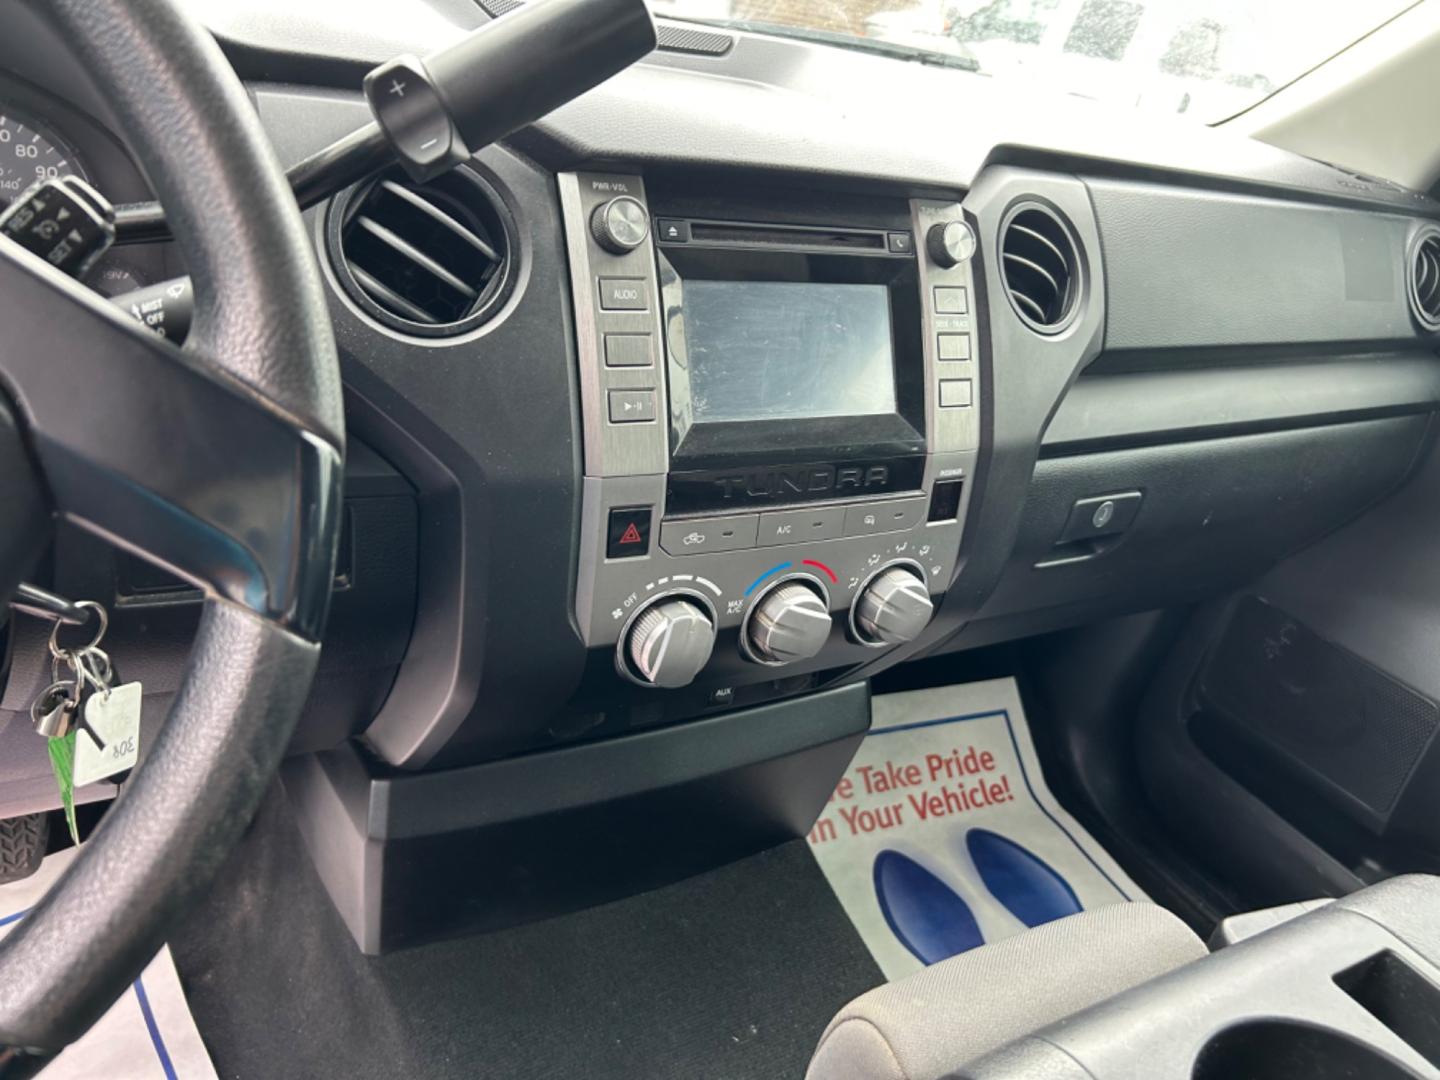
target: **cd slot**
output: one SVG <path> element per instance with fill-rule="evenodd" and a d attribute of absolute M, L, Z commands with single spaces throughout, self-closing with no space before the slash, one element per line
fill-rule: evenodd
<path fill-rule="evenodd" d="M 702 221 L 691 221 L 690 226 L 690 243 L 735 247 L 835 250 L 886 253 L 886 233 L 879 231 Z"/>

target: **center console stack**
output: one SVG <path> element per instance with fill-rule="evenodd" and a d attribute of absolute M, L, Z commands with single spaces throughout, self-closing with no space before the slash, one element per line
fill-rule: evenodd
<path fill-rule="evenodd" d="M 573 620 L 587 648 L 586 670 L 564 711 L 517 735 L 496 759 L 410 774 L 379 768 L 352 745 L 290 761 L 283 778 L 323 881 L 360 947 L 370 953 L 547 917 L 646 891 L 807 834 L 871 723 L 869 683 L 844 676 L 921 633 L 956 574 L 985 418 L 974 229 L 955 202 L 709 188 L 701 197 L 631 175 L 560 174 L 558 178 L 572 282 L 584 455 Z"/>
<path fill-rule="evenodd" d="M 958 203 L 898 198 L 863 200 L 696 196 L 648 190 L 637 175 L 566 174 L 559 177 L 576 311 L 584 442 L 583 510 L 574 615 L 588 647 L 614 654 L 611 676 L 643 688 L 689 688 L 714 705 L 729 703 L 745 688 L 811 672 L 856 666 L 919 635 L 954 576 L 982 431 L 983 390 L 978 359 L 973 232 Z"/>

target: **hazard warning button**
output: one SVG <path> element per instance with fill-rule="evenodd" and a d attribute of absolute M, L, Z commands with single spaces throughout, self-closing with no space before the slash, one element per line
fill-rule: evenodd
<path fill-rule="evenodd" d="M 609 515 L 606 556 L 610 559 L 643 556 L 649 553 L 652 512 L 651 506 L 612 509 Z"/>

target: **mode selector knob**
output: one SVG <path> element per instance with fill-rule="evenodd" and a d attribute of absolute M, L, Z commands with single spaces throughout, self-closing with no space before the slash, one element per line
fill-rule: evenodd
<path fill-rule="evenodd" d="M 706 610 L 697 603 L 679 596 L 658 601 L 646 608 L 634 621 L 620 647 L 622 651 L 622 670 L 641 683 L 664 688 L 686 687 L 697 676 L 711 656 L 716 635 L 714 623 Z"/>
<path fill-rule="evenodd" d="M 598 206 L 591 217 L 591 230 L 597 244 L 615 254 L 624 254 L 638 248 L 647 238 L 649 231 L 649 222 L 647 210 L 638 200 L 630 196 L 618 196 Z"/>
<path fill-rule="evenodd" d="M 778 586 L 762 597 L 752 610 L 742 631 L 742 641 L 750 658 L 766 664 L 784 664 L 812 658 L 821 651 L 831 632 L 832 620 L 825 599 L 815 588 L 797 581 L 789 581 Z"/>
<path fill-rule="evenodd" d="M 943 268 L 952 268 L 971 258 L 976 248 L 976 235 L 967 222 L 959 220 L 934 224 L 927 233 L 927 249 L 933 261 Z"/>
<path fill-rule="evenodd" d="M 899 565 L 888 567 L 875 575 L 857 597 L 853 611 L 853 625 L 856 635 L 864 642 L 874 645 L 897 645 L 911 641 L 919 635 L 933 615 L 933 607 L 925 582 L 913 567 Z"/>

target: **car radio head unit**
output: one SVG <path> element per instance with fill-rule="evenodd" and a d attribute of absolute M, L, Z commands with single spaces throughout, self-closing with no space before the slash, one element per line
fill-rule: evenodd
<path fill-rule="evenodd" d="M 917 267 L 913 252 L 891 253 L 885 232 L 679 220 L 660 232 L 658 261 L 669 395 L 670 449 L 669 502 L 676 512 L 698 512 L 755 503 L 800 502 L 920 488 L 925 448 L 925 373 Z M 665 240 L 673 229 L 683 240 Z"/>
<path fill-rule="evenodd" d="M 575 624 L 594 654 L 592 674 L 608 694 L 666 689 L 666 716 L 784 692 L 813 675 L 868 663 L 875 653 L 914 641 L 954 577 L 979 457 L 986 378 L 979 334 L 975 236 L 957 200 L 855 197 L 814 206 L 807 192 L 677 193 L 655 214 L 642 178 L 631 175 L 572 173 L 559 177 L 575 308 L 584 446 L 584 482 L 575 592 Z"/>

